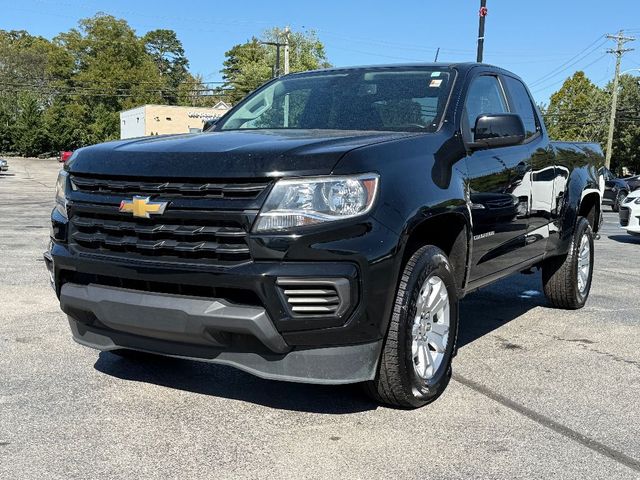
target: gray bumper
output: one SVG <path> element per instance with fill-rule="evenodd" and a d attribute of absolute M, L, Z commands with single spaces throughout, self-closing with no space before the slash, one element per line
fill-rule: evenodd
<path fill-rule="evenodd" d="M 74 339 L 80 344 L 105 351 L 125 348 L 202 361 L 230 365 L 264 378 L 299 382 L 331 384 L 355 383 L 374 379 L 382 341 L 359 345 L 292 350 L 278 332 L 262 307 L 232 304 L 220 299 L 207 299 L 164 294 L 156 294 L 95 285 L 84 286 L 66 283 L 62 287 L 60 297 L 61 307 L 68 315 Z M 220 341 L 231 333 L 248 335 L 260 341 L 267 348 L 255 350 L 237 349 Z"/>

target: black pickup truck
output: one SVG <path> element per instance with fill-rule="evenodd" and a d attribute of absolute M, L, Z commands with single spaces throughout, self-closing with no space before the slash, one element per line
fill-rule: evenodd
<path fill-rule="evenodd" d="M 435 399 L 448 385 L 458 332 L 458 301 L 468 293 L 513 273 L 541 268 L 545 295 L 554 307 L 576 309 L 584 305 L 590 290 L 594 258 L 593 239 L 600 225 L 601 197 L 598 171 L 604 160 L 598 145 L 551 142 L 528 91 L 518 76 L 485 64 L 422 64 L 336 69 L 287 75 L 264 85 L 232 109 L 208 132 L 110 142 L 77 150 L 60 173 L 52 219 L 51 246 L 44 256 L 62 309 L 68 316 L 74 339 L 83 345 L 116 353 L 141 351 L 231 365 L 264 378 L 326 384 L 362 383 L 379 402 L 416 408 Z"/>

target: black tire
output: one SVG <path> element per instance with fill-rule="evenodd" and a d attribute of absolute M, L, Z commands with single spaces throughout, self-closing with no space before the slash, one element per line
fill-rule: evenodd
<path fill-rule="evenodd" d="M 548 300 L 555 308 L 570 309 L 578 309 L 584 306 L 590 291 L 593 273 L 594 251 L 593 233 L 590 225 L 585 217 L 578 218 L 568 255 L 564 256 L 551 258 L 544 262 L 542 270 L 543 289 Z M 578 276 L 578 258 L 581 241 L 585 235 L 588 239 L 590 250 L 590 261 L 588 279 L 585 288 L 581 291 L 579 287 Z"/>
<path fill-rule="evenodd" d="M 390 324 L 381 355 L 375 380 L 365 383 L 365 390 L 377 402 L 400 408 L 418 408 L 437 399 L 447 387 L 452 373 L 451 365 L 458 328 L 458 294 L 452 269 L 448 259 L 444 252 L 435 246 L 424 246 L 414 253 L 404 267 L 397 294 Z M 411 331 L 416 310 L 416 303 L 422 284 L 436 274 L 445 284 L 449 300 L 450 324 L 447 342 L 441 364 L 432 377 L 428 380 L 424 380 L 416 374 L 413 364 Z"/>
<path fill-rule="evenodd" d="M 613 204 L 612 205 L 612 211 L 615 212 L 619 212 L 620 207 L 628 195 L 629 194 L 625 191 L 619 191 L 616 196 L 616 198 Z"/>

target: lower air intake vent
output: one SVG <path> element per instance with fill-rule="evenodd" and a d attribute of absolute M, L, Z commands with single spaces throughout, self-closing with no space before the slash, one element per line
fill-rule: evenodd
<path fill-rule="evenodd" d="M 339 317 L 343 315 L 350 306 L 350 285 L 348 280 L 343 278 L 337 279 L 311 279 L 289 278 L 278 278 L 277 283 L 294 317 L 307 316 L 334 316 Z"/>

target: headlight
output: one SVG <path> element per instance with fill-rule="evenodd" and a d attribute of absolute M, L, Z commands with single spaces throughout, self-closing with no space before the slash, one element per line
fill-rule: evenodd
<path fill-rule="evenodd" d="M 640 197 L 639 197 L 635 199 L 634 203 L 636 204 L 640 204 Z"/>
<path fill-rule="evenodd" d="M 296 227 L 314 225 L 330 221 L 353 218 L 365 214 L 371 210 L 377 194 L 379 178 L 378 174 L 364 174 L 351 176 L 334 176 L 292 179 L 284 179 L 277 182 L 266 201 L 260 213 L 254 228 L 255 232 L 274 231 L 280 231 Z"/>
<path fill-rule="evenodd" d="M 56 184 L 55 203 L 55 209 L 62 215 L 67 219 L 66 185 L 67 187 L 68 174 L 65 170 L 60 170 L 57 180 Z"/>

